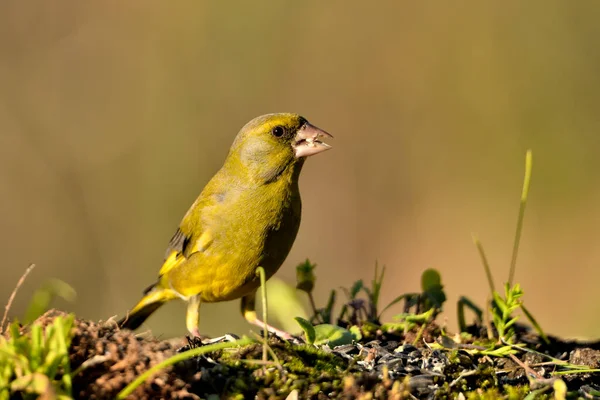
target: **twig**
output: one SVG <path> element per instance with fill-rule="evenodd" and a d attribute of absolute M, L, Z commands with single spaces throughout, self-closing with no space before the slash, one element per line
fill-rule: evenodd
<path fill-rule="evenodd" d="M 5 307 L 5 311 L 2 320 L 0 324 L 0 334 L 4 333 L 4 328 L 8 315 L 8 313 L 11 307 L 15 297 L 18 290 L 23 284 L 26 278 L 29 274 L 35 267 L 35 264 L 30 264 L 21 277 L 17 283 L 9 298 L 7 303 Z"/>
<path fill-rule="evenodd" d="M 84 370 L 88 368 L 105 362 L 109 359 L 107 356 L 100 355 L 96 355 L 92 357 L 83 362 L 75 371 L 71 373 L 71 376 L 75 376 L 82 372 Z"/>
<path fill-rule="evenodd" d="M 531 353 L 550 360 L 557 365 L 564 366 L 569 366 L 572 368 L 589 368 L 589 366 L 583 365 L 578 366 L 571 364 L 564 360 L 559 359 L 532 349 L 514 344 L 509 343 L 502 339 L 502 343 L 513 348 L 523 352 Z"/>
<path fill-rule="evenodd" d="M 526 364 L 520 360 L 513 354 L 509 354 L 509 355 L 513 361 L 523 368 L 528 374 L 532 375 L 539 380 L 545 379 L 541 376 L 541 375 L 534 370 L 532 369 Z"/>
<path fill-rule="evenodd" d="M 461 373 L 455 380 L 453 380 L 449 385 L 450 389 L 451 388 L 460 382 L 460 380 L 466 377 L 467 377 L 478 374 L 481 371 L 475 370 L 472 370 Z"/>

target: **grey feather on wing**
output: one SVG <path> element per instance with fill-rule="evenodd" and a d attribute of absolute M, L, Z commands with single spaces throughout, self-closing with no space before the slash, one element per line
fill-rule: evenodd
<path fill-rule="evenodd" d="M 169 257 L 169 256 L 174 250 L 178 253 L 183 253 L 189 241 L 189 237 L 182 232 L 180 228 L 178 228 L 169 243 L 169 245 L 165 253 L 165 259 Z"/>

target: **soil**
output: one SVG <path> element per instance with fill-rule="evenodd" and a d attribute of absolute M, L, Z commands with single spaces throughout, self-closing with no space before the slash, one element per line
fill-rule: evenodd
<path fill-rule="evenodd" d="M 467 398 L 484 395 L 488 398 L 523 397 L 532 390 L 552 392 L 553 373 L 561 367 L 538 354 L 519 351 L 514 358 L 476 354 L 474 345 L 465 343 L 450 349 L 433 349 L 431 343 L 444 343 L 439 327 L 432 323 L 422 331 L 422 338 L 414 343 L 417 332 L 395 335 L 378 331 L 356 343 L 340 346 L 332 349 L 304 344 L 301 338 L 285 341 L 276 337 L 270 338 L 269 345 L 279 360 L 279 364 L 261 365 L 262 345 L 258 343 L 239 348 L 223 350 L 182 362 L 158 372 L 137 389 L 130 399 L 203 399 L 207 398 L 266 399 L 304 398 L 313 399 L 456 398 L 461 393 Z M 98 323 L 76 318 L 70 353 L 71 369 L 75 369 L 88 360 L 93 364 L 73 378 L 73 396 L 77 399 L 111 399 L 131 381 L 152 366 L 181 351 L 202 345 L 198 339 L 182 338 L 163 340 L 119 329 L 113 322 Z M 572 363 L 600 368 L 600 342 L 580 343 L 551 338 L 548 345 L 526 329 L 520 329 L 517 341 L 538 352 Z M 579 373 L 559 377 L 566 383 L 569 393 L 592 399 L 600 388 L 600 373 Z M 56 316 L 65 314 L 53 309 L 37 320 L 44 325 L 51 323 Z M 488 337 L 484 328 L 472 326 L 470 331 L 474 339 Z"/>

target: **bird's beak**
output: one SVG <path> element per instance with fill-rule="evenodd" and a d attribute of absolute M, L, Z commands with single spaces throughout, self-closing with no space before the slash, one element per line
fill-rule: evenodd
<path fill-rule="evenodd" d="M 323 142 L 321 139 L 326 138 L 333 138 L 333 136 L 326 132 L 306 122 L 297 132 L 292 145 L 296 158 L 306 157 L 320 153 L 331 148 L 331 146 Z"/>

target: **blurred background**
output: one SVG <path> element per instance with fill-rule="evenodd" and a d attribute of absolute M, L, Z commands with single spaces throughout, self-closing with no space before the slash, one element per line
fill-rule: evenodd
<path fill-rule="evenodd" d="M 456 329 L 456 301 L 462 294 L 483 305 L 488 294 L 486 278 L 470 233 L 477 233 L 484 244 L 498 286 L 507 279 L 523 175 L 525 150 L 533 148 L 534 170 L 516 277 L 525 289 L 525 303 L 548 333 L 572 337 L 600 337 L 598 290 L 600 266 L 600 3 L 593 1 L 465 2 L 380 2 L 376 6 L 354 1 L 256 2 L 65 1 L 9 0 L 0 5 L 0 244 L 1 262 L 0 301 L 3 305 L 29 262 L 38 264 L 16 298 L 10 315 L 22 315 L 34 290 L 53 277 L 70 283 L 79 294 L 75 303 L 57 301 L 55 305 L 96 321 L 124 313 L 156 277 L 167 244 L 186 210 L 221 164 L 235 135 L 246 122 L 261 113 L 295 111 L 335 136 L 334 149 L 307 162 L 302 175 L 303 221 L 294 248 L 277 276 L 294 285 L 296 264 L 308 258 L 317 263 L 316 303 L 324 304 L 330 289 L 372 277 L 376 260 L 387 267 L 382 303 L 404 292 L 419 290 L 421 271 L 431 267 L 439 269 L 449 298 L 444 315 L 451 329 Z M 210 335 L 248 331 L 237 301 L 203 306 L 201 331 Z M 184 335 L 184 303 L 172 302 L 155 314 L 146 325 L 158 336 Z M 388 319 L 402 308 L 398 305 L 384 315 Z"/>

